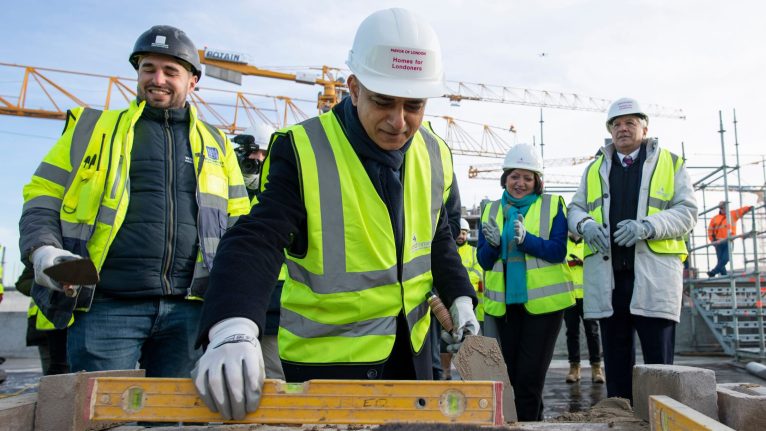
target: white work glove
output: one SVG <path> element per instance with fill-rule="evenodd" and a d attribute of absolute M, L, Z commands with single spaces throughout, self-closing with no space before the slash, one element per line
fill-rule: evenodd
<path fill-rule="evenodd" d="M 514 230 L 515 234 L 514 239 L 517 244 L 521 244 L 524 242 L 527 231 L 524 225 L 524 216 L 519 213 L 516 220 L 514 222 Z"/>
<path fill-rule="evenodd" d="M 595 254 L 600 252 L 605 253 L 609 248 L 609 238 L 608 233 L 605 227 L 593 220 L 588 220 L 583 224 L 581 229 L 582 231 L 584 241 Z"/>
<path fill-rule="evenodd" d="M 260 174 L 244 174 L 243 177 L 244 182 L 247 189 L 252 190 L 257 190 L 259 186 L 259 184 Z"/>
<path fill-rule="evenodd" d="M 501 242 L 501 234 L 499 228 L 494 218 L 490 218 L 488 222 L 482 223 L 482 232 L 484 236 L 487 241 L 491 246 L 496 247 L 500 246 Z"/>
<path fill-rule="evenodd" d="M 629 219 L 620 221 L 616 226 L 618 229 L 616 230 L 614 235 L 616 244 L 621 246 L 630 247 L 640 240 L 644 240 L 652 236 L 654 232 L 652 226 L 647 222 L 640 222 L 636 220 L 631 220 Z"/>
<path fill-rule="evenodd" d="M 479 331 L 479 324 L 475 314 L 471 298 L 467 296 L 462 296 L 455 299 L 453 303 L 450 307 L 450 312 L 453 322 L 453 331 L 450 333 L 442 329 L 441 337 L 447 345 L 447 351 L 451 353 L 456 353 L 462 344 L 465 335 L 477 335 Z"/>
<path fill-rule="evenodd" d="M 224 420 L 241 420 L 249 413 L 257 410 L 261 398 L 265 375 L 264 362 L 261 347 L 257 338 L 259 333 L 257 325 L 250 319 L 238 317 L 221 320 L 208 331 L 210 344 L 192 371 L 191 376 L 200 397 L 211 411 L 220 413 Z"/>
<path fill-rule="evenodd" d="M 50 245 L 46 245 L 38 248 L 31 253 L 30 260 L 33 265 L 35 276 L 35 283 L 41 286 L 57 291 L 64 291 L 63 286 L 44 273 L 44 270 L 65 260 L 74 259 L 81 259 L 82 257 L 65 250 Z"/>

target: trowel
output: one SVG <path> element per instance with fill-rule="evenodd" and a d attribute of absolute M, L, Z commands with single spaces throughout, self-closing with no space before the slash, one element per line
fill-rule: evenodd
<path fill-rule="evenodd" d="M 64 293 L 69 297 L 73 297 L 77 295 L 79 286 L 84 285 L 95 285 L 99 280 L 98 272 L 92 260 L 85 258 L 64 258 L 59 262 L 43 270 L 43 272 L 53 280 L 63 285 Z"/>
<path fill-rule="evenodd" d="M 450 366 L 454 367 L 459 374 L 459 380 L 487 380 L 503 382 L 503 415 L 506 422 L 514 422 L 518 420 L 515 404 L 515 395 L 508 375 L 507 368 L 499 344 L 495 338 L 476 335 L 466 335 L 461 346 L 450 362 Z M 455 328 L 449 312 L 434 291 L 425 296 L 433 313 L 444 329 L 450 332 Z"/>

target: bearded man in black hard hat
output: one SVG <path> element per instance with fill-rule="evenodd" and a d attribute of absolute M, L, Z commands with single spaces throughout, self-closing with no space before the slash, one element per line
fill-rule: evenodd
<path fill-rule="evenodd" d="M 219 240 L 239 216 L 249 211 L 247 193 L 232 145 L 221 131 L 201 121 L 186 99 L 201 77 L 201 66 L 196 48 L 185 32 L 170 26 L 158 25 L 151 28 L 138 37 L 129 60 L 137 72 L 137 98 L 126 109 L 101 111 L 80 107 L 69 110 L 63 135 L 48 153 L 24 190 L 25 206 L 20 222 L 20 244 L 23 264 L 34 267 L 35 281 L 31 295 L 40 309 L 37 327 L 68 328 L 67 355 L 72 372 L 135 368 L 137 362 L 151 377 L 187 377 L 200 353 L 193 347 L 208 276 Z M 97 285 L 70 285 L 49 277 L 44 270 L 65 260 L 89 258 L 100 274 Z"/>

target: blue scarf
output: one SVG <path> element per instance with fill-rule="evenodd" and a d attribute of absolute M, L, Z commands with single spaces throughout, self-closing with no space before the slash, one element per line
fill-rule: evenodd
<path fill-rule="evenodd" d="M 532 193 L 519 199 L 513 197 L 505 189 L 501 200 L 504 216 L 501 246 L 502 259 L 506 264 L 505 285 L 506 304 L 522 304 L 528 301 L 526 278 L 526 271 L 525 254 L 518 247 L 514 239 L 515 233 L 514 224 L 519 213 L 526 216 L 528 209 L 538 198 L 538 194 Z"/>

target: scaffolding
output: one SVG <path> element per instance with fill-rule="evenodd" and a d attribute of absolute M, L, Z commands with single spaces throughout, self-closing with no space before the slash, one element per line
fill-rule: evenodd
<path fill-rule="evenodd" d="M 685 294 L 693 304 L 692 313 L 701 317 L 726 353 L 737 359 L 744 357 L 766 359 L 766 344 L 764 336 L 764 315 L 762 306 L 766 289 L 762 287 L 764 282 L 763 275 L 766 209 L 764 205 L 764 191 L 766 187 L 766 164 L 762 155 L 759 163 L 763 171 L 763 181 L 759 185 L 743 184 L 737 128 L 736 111 L 733 112 L 735 159 L 733 166 L 727 163 L 726 138 L 722 114 L 719 110 L 719 128 L 721 155 L 721 164 L 717 166 L 687 166 L 690 173 L 699 173 L 700 177 L 693 184 L 698 196 L 700 209 L 697 226 L 689 235 L 689 257 L 686 265 L 684 282 Z M 715 243 L 708 242 L 707 228 L 712 217 L 718 213 L 719 201 L 724 201 L 727 224 L 732 224 L 731 211 L 744 206 L 743 194 L 754 193 L 758 199 L 753 208 L 742 217 L 742 232 L 733 236 L 728 228 L 726 238 L 715 242 L 725 241 L 728 246 L 728 262 L 725 275 L 711 277 L 703 275 L 717 264 Z M 694 346 L 701 328 L 695 328 L 693 317 L 691 330 Z M 738 199 L 738 206 L 734 208 L 733 199 Z M 718 198 L 711 198 L 711 194 L 715 194 Z"/>

